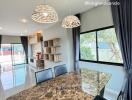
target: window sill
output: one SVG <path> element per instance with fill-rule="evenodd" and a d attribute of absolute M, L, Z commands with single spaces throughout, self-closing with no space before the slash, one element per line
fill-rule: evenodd
<path fill-rule="evenodd" d="M 79 61 L 88 62 L 96 63 L 100 64 L 113 65 L 119 66 L 123 66 L 123 63 L 117 63 L 107 62 L 99 61 L 95 61 L 87 60 L 79 59 Z"/>

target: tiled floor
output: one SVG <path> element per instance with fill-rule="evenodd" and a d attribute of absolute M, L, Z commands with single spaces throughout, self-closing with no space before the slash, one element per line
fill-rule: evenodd
<path fill-rule="evenodd" d="M 14 69 L 13 70 L 5 71 L 0 72 L 0 100 L 4 100 L 8 97 L 21 91 L 33 86 L 34 84 L 35 86 L 35 79 L 34 70 L 32 70 L 28 65 L 22 64 L 24 65 L 20 65 L 14 66 Z"/>

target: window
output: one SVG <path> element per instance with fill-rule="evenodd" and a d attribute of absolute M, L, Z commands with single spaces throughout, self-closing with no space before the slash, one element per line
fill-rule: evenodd
<path fill-rule="evenodd" d="M 79 37 L 81 37 L 80 44 L 81 42 L 80 48 L 81 46 L 80 52 L 81 50 L 81 58 L 83 59 L 92 60 L 96 60 L 96 36 L 95 32 L 91 32 L 87 34 L 83 34 Z"/>
<path fill-rule="evenodd" d="M 104 63 L 102 62 L 106 63 L 109 62 L 107 63 L 112 63 L 114 64 L 119 63 L 123 63 L 120 50 L 116 35 L 115 30 L 113 27 L 106 27 L 108 28 L 104 28 L 91 31 L 87 32 L 85 32 L 81 33 L 80 38 L 80 60 L 91 61 L 99 62 Z"/>

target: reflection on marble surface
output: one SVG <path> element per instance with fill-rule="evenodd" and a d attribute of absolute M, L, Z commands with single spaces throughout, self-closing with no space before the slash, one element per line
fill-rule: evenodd
<path fill-rule="evenodd" d="M 8 98 L 7 100 L 92 100 L 93 98 L 93 96 L 89 95 L 86 93 L 82 91 L 81 86 L 81 79 L 80 75 L 79 75 L 75 73 L 71 73 L 69 74 L 63 75 L 55 78 L 51 80 L 45 82 L 41 84 L 29 89 L 19 93 L 13 96 Z"/>
<path fill-rule="evenodd" d="M 96 96 L 98 93 L 99 95 L 99 93 L 106 84 L 107 84 L 111 77 L 111 74 L 100 72 L 92 70 L 86 69 L 87 68 L 83 69 L 85 68 L 81 69 L 82 83 L 82 89 L 89 94 L 94 95 L 92 96 Z"/>
<path fill-rule="evenodd" d="M 94 71 L 83 69 L 81 74 L 73 73 L 71 73 L 57 77 L 51 80 L 44 82 L 41 84 L 24 91 L 21 92 L 13 96 L 8 98 L 7 100 L 92 100 L 94 97 L 97 89 L 99 92 L 106 84 L 110 78 L 110 75 L 108 74 Z M 83 88 L 86 86 L 88 86 L 88 88 Z"/>
<path fill-rule="evenodd" d="M 1 90 L 0 95 L 0 100 L 6 100 L 3 98 L 6 98 L 17 93 L 21 91 L 29 88 L 35 85 L 35 80 L 34 71 L 30 69 L 28 65 L 22 64 L 23 65 L 18 65 L 13 67 L 15 68 L 9 71 L 5 71 L 0 73 L 0 92 Z"/>

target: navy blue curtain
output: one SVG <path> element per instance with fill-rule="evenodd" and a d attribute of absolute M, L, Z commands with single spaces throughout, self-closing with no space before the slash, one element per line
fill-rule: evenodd
<path fill-rule="evenodd" d="M 21 36 L 21 42 L 23 46 L 25 52 L 26 58 L 26 63 L 28 63 L 28 37 L 26 36 Z"/>
<path fill-rule="evenodd" d="M 79 50 L 80 46 L 80 26 L 72 29 L 73 37 L 73 46 L 74 60 L 74 69 L 75 71 L 79 71 L 79 54 L 80 48 Z M 75 15 L 80 19 L 80 14 Z"/>
<path fill-rule="evenodd" d="M 124 100 L 132 100 L 132 0 L 111 0 L 111 2 L 115 2 L 116 1 L 120 3 L 120 5 L 116 6 L 118 5 L 113 5 L 111 6 L 112 12 L 113 20 L 116 30 L 117 35 L 119 42 L 122 54 L 124 65 L 124 69 L 126 70 L 127 76 L 127 81 L 125 89 L 122 91 L 121 98 Z"/>
<path fill-rule="evenodd" d="M 1 45 L 2 39 L 2 35 L 0 35 L 0 48 L 1 50 Z"/>

